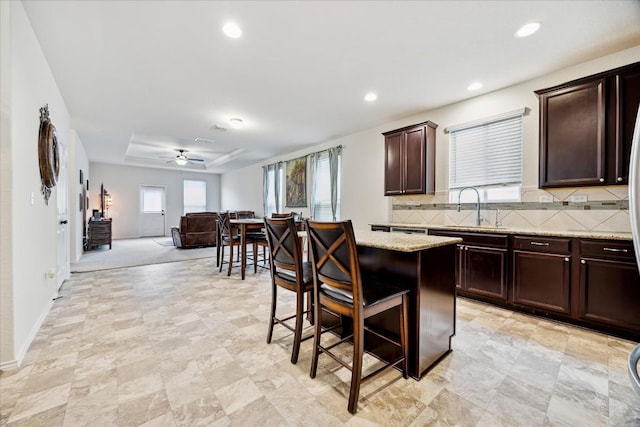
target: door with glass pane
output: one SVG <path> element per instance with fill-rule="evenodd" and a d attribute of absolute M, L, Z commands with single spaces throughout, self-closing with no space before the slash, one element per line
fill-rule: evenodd
<path fill-rule="evenodd" d="M 157 186 L 140 186 L 140 236 L 144 237 L 165 236 L 165 188 Z"/>

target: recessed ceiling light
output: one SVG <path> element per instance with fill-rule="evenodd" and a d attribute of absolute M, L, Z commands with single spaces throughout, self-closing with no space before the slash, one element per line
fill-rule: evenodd
<path fill-rule="evenodd" d="M 243 127 L 243 123 L 242 119 L 238 118 L 231 118 L 229 121 L 229 126 L 235 129 L 240 129 Z"/>
<path fill-rule="evenodd" d="M 538 22 L 532 22 L 524 25 L 518 29 L 514 35 L 515 37 L 519 38 L 523 38 L 531 35 L 538 31 L 542 25 Z"/>
<path fill-rule="evenodd" d="M 371 92 L 370 92 L 365 95 L 364 100 L 368 102 L 372 102 L 376 100 L 377 100 L 377 96 L 375 93 Z"/>
<path fill-rule="evenodd" d="M 241 37 L 242 33 L 242 31 L 238 25 L 234 22 L 229 22 L 224 25 L 222 29 L 225 35 L 231 38 L 237 38 Z"/>
<path fill-rule="evenodd" d="M 469 91 L 475 91 L 481 89 L 483 86 L 484 85 L 480 82 L 474 82 L 470 84 L 467 89 Z"/>

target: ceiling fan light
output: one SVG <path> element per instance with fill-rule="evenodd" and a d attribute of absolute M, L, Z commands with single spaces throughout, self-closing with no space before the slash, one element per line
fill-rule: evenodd
<path fill-rule="evenodd" d="M 187 164 L 187 160 L 183 158 L 177 158 L 176 161 L 177 164 L 181 166 L 183 166 Z"/>
<path fill-rule="evenodd" d="M 229 120 L 229 124 L 232 128 L 236 129 L 240 129 L 243 127 L 243 123 L 242 119 L 238 118 L 232 118 Z"/>

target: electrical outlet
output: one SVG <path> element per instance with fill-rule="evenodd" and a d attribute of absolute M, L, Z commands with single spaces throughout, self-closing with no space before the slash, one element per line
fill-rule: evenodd
<path fill-rule="evenodd" d="M 571 202 L 579 203 L 583 203 L 587 202 L 587 195 L 572 195 L 571 198 Z"/>
<path fill-rule="evenodd" d="M 553 202 L 553 197 L 548 195 L 541 195 L 539 198 L 539 202 L 542 203 L 549 203 Z"/>

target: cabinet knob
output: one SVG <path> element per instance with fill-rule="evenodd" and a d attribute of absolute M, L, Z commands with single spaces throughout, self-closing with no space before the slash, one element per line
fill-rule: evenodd
<path fill-rule="evenodd" d="M 599 181 L 600 182 L 604 182 L 605 181 L 604 178 L 600 178 Z"/>
<path fill-rule="evenodd" d="M 581 260 L 581 264 L 586 264 L 586 261 L 585 260 Z"/>
<path fill-rule="evenodd" d="M 621 177 L 617 177 L 617 181 L 620 182 L 624 179 Z"/>
<path fill-rule="evenodd" d="M 564 260 L 565 262 L 569 262 L 570 261 L 569 257 L 565 257 Z"/>

